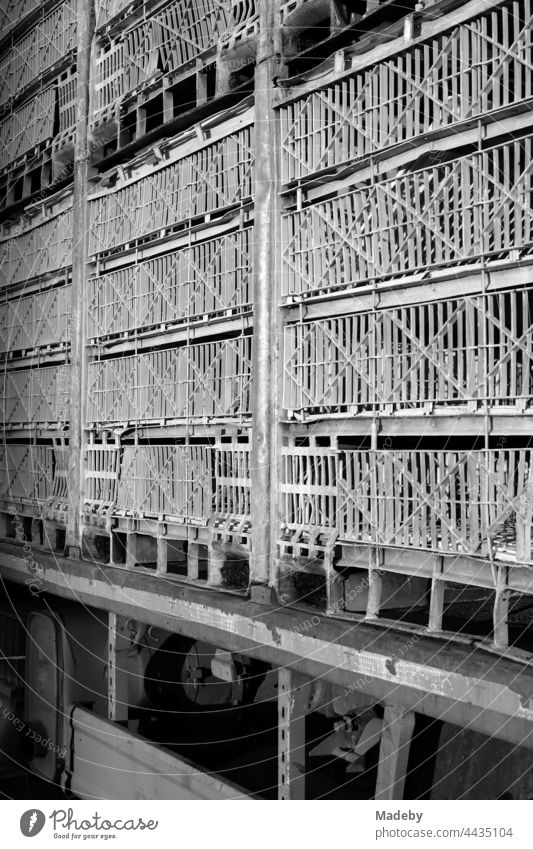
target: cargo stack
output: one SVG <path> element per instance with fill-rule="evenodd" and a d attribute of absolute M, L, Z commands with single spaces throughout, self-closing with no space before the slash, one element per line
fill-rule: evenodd
<path fill-rule="evenodd" d="M 22 514 L 33 540 L 99 565 L 244 593 L 263 603 L 306 605 L 330 615 L 404 622 L 432 631 L 479 628 L 500 647 L 508 646 L 510 623 L 524 617 L 531 601 L 533 466 L 530 447 L 533 349 L 532 10 L 529 0 L 337 3 L 333 0 L 143 0 L 82 0 L 38 6 L 2 4 L 0 134 L 6 145 L 0 165 L 0 300 L 4 393 L 2 534 L 17 538 L 11 507 Z"/>
<path fill-rule="evenodd" d="M 533 77 L 530 2 L 520 0 L 481 7 L 476 3 L 420 3 L 411 14 L 283 82 L 278 101 L 281 140 L 283 373 L 282 522 L 277 574 L 289 600 L 307 597 L 325 609 L 411 621 L 436 631 L 465 619 L 471 629 L 482 608 L 492 620 L 491 635 L 498 645 L 507 645 L 510 614 L 530 605 L 531 526 L 533 487 L 531 433 L 533 288 L 531 246 L 533 233 L 530 111 Z"/>
<path fill-rule="evenodd" d="M 89 228 L 86 295 L 87 391 L 84 426 L 83 553 L 99 562 L 185 580 L 247 589 L 249 579 L 249 470 L 240 457 L 247 457 L 251 419 L 252 311 L 252 248 L 254 181 L 254 128 L 253 87 L 256 13 L 253 4 L 171 2 L 97 5 L 91 82 L 90 149 L 93 172 L 87 200 Z M 227 526 L 236 525 L 244 542 L 235 568 L 216 552 Z M 232 491 L 239 484 L 243 494 L 237 502 Z"/>

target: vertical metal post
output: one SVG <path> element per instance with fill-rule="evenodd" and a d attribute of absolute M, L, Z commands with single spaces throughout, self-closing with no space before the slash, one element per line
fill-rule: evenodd
<path fill-rule="evenodd" d="M 412 735 L 414 730 L 415 714 L 411 711 L 407 711 L 397 705 L 387 705 L 385 709 L 380 749 L 375 798 L 381 800 L 394 800 L 403 798 L 408 760 Z"/>
<path fill-rule="evenodd" d="M 69 505 L 66 534 L 66 545 L 68 552 L 72 548 L 77 549 L 81 544 L 81 534 L 80 519 L 82 500 L 83 426 L 87 386 L 87 375 L 85 341 L 85 317 L 84 298 L 86 267 L 88 222 L 87 207 L 87 185 L 89 166 L 89 148 L 88 137 L 91 48 L 94 29 L 94 0 L 77 0 L 77 19 L 78 27 L 76 133 L 73 184 L 72 268 L 71 313 L 70 412 L 68 477 L 69 485 Z"/>
<path fill-rule="evenodd" d="M 277 401 L 277 380 L 278 308 L 276 263 L 278 182 L 278 124 L 273 107 L 274 78 L 279 74 L 279 57 L 276 53 L 276 41 L 279 35 L 275 0 L 259 0 L 259 18 L 260 22 L 255 77 L 255 194 L 253 250 L 253 287 L 254 333 L 252 409 L 253 415 L 252 446 L 252 533 L 251 584 L 265 584 L 269 581 L 276 540 L 276 522 L 272 520 L 277 504 L 277 478 L 273 448 L 276 442 Z"/>
<path fill-rule="evenodd" d="M 108 719 L 115 721 L 123 721 L 128 719 L 128 687 L 127 674 L 119 663 L 118 652 L 127 648 L 127 643 L 121 631 L 121 617 L 114 613 L 109 613 L 108 636 Z"/>
<path fill-rule="evenodd" d="M 279 667 L 278 675 L 278 800 L 286 800 L 305 799 L 305 775 L 306 771 L 305 738 L 305 708 L 307 700 L 307 688 L 297 686 L 296 677 L 289 669 Z"/>

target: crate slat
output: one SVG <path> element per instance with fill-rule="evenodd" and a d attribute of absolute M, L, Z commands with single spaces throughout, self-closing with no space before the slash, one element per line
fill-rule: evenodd
<path fill-rule="evenodd" d="M 202 445 L 142 445 L 124 447 L 115 509 L 122 514 L 172 519 L 205 524 L 212 514 L 212 472 L 211 447 Z"/>
<path fill-rule="evenodd" d="M 96 57 L 97 81 L 94 114 L 95 119 L 118 99 L 152 81 L 156 74 L 171 74 L 197 58 L 210 48 L 214 48 L 229 30 L 232 19 L 228 6 L 215 0 L 175 0 L 151 16 L 134 25 L 123 34 L 102 45 Z M 121 0 L 101 4 L 97 14 L 97 27 L 118 13 L 126 4 Z"/>

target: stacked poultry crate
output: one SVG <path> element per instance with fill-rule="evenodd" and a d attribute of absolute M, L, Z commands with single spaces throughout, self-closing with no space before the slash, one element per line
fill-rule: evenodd
<path fill-rule="evenodd" d="M 529 0 L 505 1 L 481 9 L 477 2 L 430 4 L 378 38 L 342 51 L 313 71 L 285 81 L 278 102 L 281 138 L 283 220 L 281 252 L 285 437 L 282 452 L 282 523 L 277 572 L 281 598 L 297 598 L 370 617 L 407 615 L 437 631 L 465 599 L 489 597 L 492 605 L 492 636 L 500 644 L 507 644 L 509 606 L 527 603 L 533 589 L 528 566 L 532 564 L 533 459 L 529 441 L 531 432 L 533 296 L 532 125 L 533 68 L 532 9 Z"/>
<path fill-rule="evenodd" d="M 62 552 L 65 541 L 68 495 L 66 472 L 70 402 L 69 358 L 70 354 L 70 310 L 72 243 L 72 195 L 66 191 L 39 206 L 29 207 L 21 217 L 3 225 L 0 237 L 0 356 L 2 372 L 2 443 L 0 447 L 0 534 Z"/>
<path fill-rule="evenodd" d="M 77 80 L 76 63 L 77 30 L 76 3 L 72 0 L 54 1 L 31 8 L 23 5 L 18 17 L 9 3 L 4 10 L 4 26 L 0 32 L 0 209 L 24 202 L 31 196 L 68 182 L 72 171 Z"/>
<path fill-rule="evenodd" d="M 96 13 L 96 35 L 93 47 L 93 65 L 91 129 L 94 151 L 103 158 L 113 152 L 129 150 L 149 133 L 156 133 L 164 126 L 169 133 L 174 133 L 185 125 L 213 113 L 215 101 L 219 109 L 236 101 L 253 86 L 254 51 L 250 50 L 247 57 L 236 57 L 233 45 L 236 31 L 247 31 L 249 42 L 255 35 L 256 12 L 253 0 L 226 1 L 208 0 L 198 3 L 191 0 L 156 0 L 142 3 L 125 3 L 121 0 L 98 0 Z"/>
<path fill-rule="evenodd" d="M 200 101 L 193 98 L 214 60 L 220 61 L 221 41 L 232 20 L 230 4 L 152 3 L 148 10 L 122 4 L 102 4 L 97 11 L 91 127 L 93 139 L 105 140 L 92 146 L 93 159 L 100 169 L 88 196 L 89 237 L 87 283 L 87 328 L 88 380 L 85 419 L 86 442 L 83 491 L 83 539 L 85 556 L 126 568 L 187 580 L 244 587 L 248 585 L 247 570 L 219 562 L 226 522 L 236 520 L 227 495 L 236 486 L 250 490 L 238 460 L 247 449 L 251 416 L 253 165 L 253 104 L 246 96 L 219 112 L 214 89 Z M 250 500 L 240 499 L 237 523 L 247 551 Z M 179 117 L 188 112 L 188 128 L 179 131 Z M 121 106 L 111 116 L 108 106 Z"/>

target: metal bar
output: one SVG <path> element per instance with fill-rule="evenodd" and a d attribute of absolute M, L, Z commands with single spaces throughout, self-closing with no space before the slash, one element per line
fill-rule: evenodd
<path fill-rule="evenodd" d="M 275 70 L 275 0 L 259 0 L 259 34 L 255 76 L 255 217 L 253 241 L 253 297 L 254 319 L 253 383 L 252 500 L 252 553 L 250 575 L 252 584 L 265 584 L 269 580 L 276 535 L 271 513 L 277 506 L 276 475 L 273 471 L 275 459 L 273 443 L 275 429 L 277 354 L 276 349 L 277 327 L 275 287 L 275 252 L 272 247 L 276 242 L 277 151 L 276 139 L 277 121 L 272 107 L 273 81 Z"/>
<path fill-rule="evenodd" d="M 66 533 L 66 547 L 81 550 L 80 518 L 82 510 L 82 491 L 84 450 L 84 410 L 87 392 L 87 371 L 85 341 L 85 285 L 87 250 L 88 217 L 87 210 L 87 186 L 90 152 L 88 134 L 90 67 L 92 38 L 94 29 L 94 0 L 78 0 L 77 106 L 73 196 L 72 284 L 71 289 L 71 330 L 72 338 L 70 380 L 70 418 L 69 441 L 69 506 Z"/>
<path fill-rule="evenodd" d="M 306 767 L 304 689 L 298 686 L 297 680 L 298 676 L 289 669 L 281 667 L 278 672 L 278 800 L 305 800 L 305 785 Z"/>
<path fill-rule="evenodd" d="M 375 796 L 375 800 L 386 800 L 403 799 L 410 746 L 415 722 L 415 714 L 410 711 L 406 711 L 397 705 L 386 705 L 381 740 Z"/>
<path fill-rule="evenodd" d="M 123 721 L 128 719 L 128 683 L 127 672 L 119 663 L 119 652 L 124 653 L 127 644 L 122 633 L 123 619 L 115 613 L 109 612 L 108 657 L 108 719 L 115 721 Z"/>

